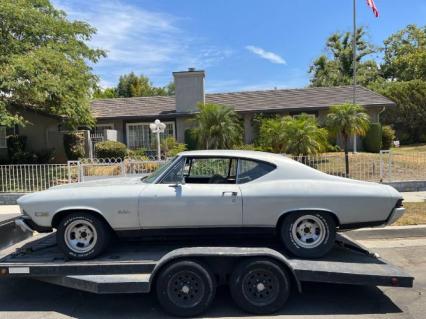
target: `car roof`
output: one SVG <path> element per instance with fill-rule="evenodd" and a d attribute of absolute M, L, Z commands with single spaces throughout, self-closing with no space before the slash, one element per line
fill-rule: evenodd
<path fill-rule="evenodd" d="M 256 151 L 240 150 L 198 150 L 196 151 L 188 151 L 182 152 L 178 155 L 185 156 L 202 156 L 233 157 L 246 158 L 270 162 L 276 164 L 282 163 L 284 161 L 293 161 L 284 155 L 265 152 Z"/>

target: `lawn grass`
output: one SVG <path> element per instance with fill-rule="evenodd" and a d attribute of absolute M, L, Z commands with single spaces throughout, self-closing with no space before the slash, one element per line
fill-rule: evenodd
<path fill-rule="evenodd" d="M 422 224 L 426 224 L 426 202 L 416 202 L 410 203 L 404 202 L 404 206 L 406 210 L 405 214 L 396 222 L 391 225 L 397 226 L 418 225 Z"/>
<path fill-rule="evenodd" d="M 417 152 L 422 153 L 426 153 L 426 144 L 422 143 L 424 144 L 421 144 L 405 145 L 398 148 L 392 148 L 392 153 L 403 154 Z"/>

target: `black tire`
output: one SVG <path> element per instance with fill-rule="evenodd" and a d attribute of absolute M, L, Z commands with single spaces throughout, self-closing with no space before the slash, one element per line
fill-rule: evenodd
<path fill-rule="evenodd" d="M 322 212 L 294 212 L 285 217 L 280 226 L 279 233 L 281 240 L 286 249 L 294 255 L 303 258 L 318 258 L 327 254 L 334 246 L 336 235 L 336 224 L 334 219 L 330 214 Z"/>
<path fill-rule="evenodd" d="M 184 317 L 192 317 L 200 314 L 207 310 L 214 298 L 216 291 L 216 284 L 212 273 L 203 265 L 194 261 L 186 261 L 185 260 L 175 262 L 168 266 L 160 272 L 156 280 L 155 285 L 158 301 L 162 307 L 166 312 L 175 316 Z"/>
<path fill-rule="evenodd" d="M 65 216 L 58 224 L 56 236 L 58 246 L 69 259 L 82 260 L 92 259 L 98 256 L 106 249 L 109 244 L 111 236 L 110 230 L 104 221 L 95 215 L 88 213 L 80 213 L 76 212 Z M 66 239 L 67 236 L 75 236 L 76 232 L 71 231 L 73 226 L 75 230 L 79 228 L 84 232 L 77 235 L 84 239 L 91 234 L 92 238 L 88 242 L 87 250 L 84 247 L 73 249 L 71 244 Z M 86 225 L 84 229 L 81 225 Z M 83 245 L 81 240 L 81 246 Z"/>
<path fill-rule="evenodd" d="M 286 303 L 290 293 L 290 280 L 287 273 L 276 262 L 266 259 L 262 260 L 256 259 L 249 259 L 239 264 L 233 273 L 230 280 L 230 289 L 232 297 L 236 304 L 243 310 L 249 313 L 256 314 L 271 314 L 280 310 Z"/>

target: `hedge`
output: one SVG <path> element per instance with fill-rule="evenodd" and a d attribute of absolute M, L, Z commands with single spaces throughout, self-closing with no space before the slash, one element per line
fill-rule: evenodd
<path fill-rule="evenodd" d="M 364 143 L 364 147 L 367 152 L 378 153 L 380 152 L 382 145 L 382 128 L 380 123 L 371 123 L 368 131 L 363 141 Z"/>
<path fill-rule="evenodd" d="M 389 150 L 392 146 L 395 139 L 395 130 L 391 129 L 393 128 L 389 126 L 383 126 L 382 129 L 382 149 L 387 150 Z"/>
<path fill-rule="evenodd" d="M 126 145 L 122 143 L 115 141 L 102 141 L 104 142 L 100 142 L 95 145 L 95 149 L 96 157 L 99 158 L 120 158 L 122 159 L 127 156 L 128 151 Z"/>

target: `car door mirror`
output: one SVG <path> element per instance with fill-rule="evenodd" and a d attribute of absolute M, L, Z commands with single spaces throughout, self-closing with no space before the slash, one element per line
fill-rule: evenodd
<path fill-rule="evenodd" d="M 176 177 L 176 182 L 173 184 L 169 186 L 172 187 L 176 188 L 181 186 L 185 184 L 185 176 L 184 178 L 183 174 L 180 174 L 176 176 L 177 178 Z"/>

